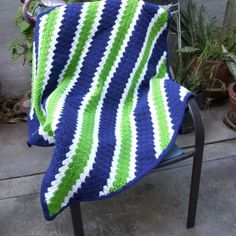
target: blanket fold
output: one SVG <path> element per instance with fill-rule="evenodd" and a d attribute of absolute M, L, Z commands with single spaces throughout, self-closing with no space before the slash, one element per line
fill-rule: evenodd
<path fill-rule="evenodd" d="M 170 13 L 157 5 L 138 0 L 103 0 L 97 2 L 69 4 L 56 7 L 43 12 L 38 16 L 36 25 L 33 45 L 32 100 L 29 116 L 29 145 L 47 146 L 55 145 L 51 162 L 43 180 L 41 192 L 41 201 L 46 220 L 52 220 L 74 200 L 85 201 L 103 199 L 114 195 L 133 185 L 157 166 L 173 146 L 185 111 L 187 100 L 193 94 L 173 81 L 169 72 L 167 44 L 167 37 L 170 21 Z"/>

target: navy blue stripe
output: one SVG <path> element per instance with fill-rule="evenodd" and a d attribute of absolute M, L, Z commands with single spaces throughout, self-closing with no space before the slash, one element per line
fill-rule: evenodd
<path fill-rule="evenodd" d="M 136 62 L 142 49 L 143 43 L 144 42 L 148 27 L 152 18 L 157 12 L 157 8 L 154 9 L 149 7 L 149 5 L 145 5 L 142 10 L 138 20 L 123 57 L 116 72 L 113 77 L 106 95 L 103 106 L 101 116 L 101 120 L 99 130 L 99 144 L 98 149 L 96 155 L 95 163 L 89 177 L 87 178 L 85 183 L 82 184 L 82 188 L 78 190 L 77 198 L 83 200 L 87 199 L 91 197 L 99 196 L 99 192 L 103 190 L 103 186 L 107 184 L 107 179 L 109 178 L 110 170 L 116 142 L 115 129 L 118 105 L 119 103 L 129 78 L 132 72 Z M 94 179 L 99 179 L 99 181 L 94 182 Z"/>
<path fill-rule="evenodd" d="M 59 77 L 66 64 L 65 64 L 69 58 L 70 52 L 71 46 L 72 48 L 73 39 L 75 35 L 77 26 L 78 26 L 78 21 L 80 20 L 80 16 L 82 8 L 82 4 L 68 4 L 65 11 L 64 17 L 62 21 L 62 25 L 61 25 L 59 34 L 58 35 L 58 43 L 56 43 L 56 48 L 54 52 L 52 67 L 50 75 L 50 78 L 47 84 L 42 97 L 42 103 L 46 104 L 45 103 L 45 101 L 48 97 L 54 90 L 57 86 Z"/>
<path fill-rule="evenodd" d="M 147 170 L 150 166 L 156 159 L 155 155 L 153 126 L 150 112 L 148 102 L 148 93 L 150 89 L 150 81 L 152 77 L 156 75 L 156 67 L 164 52 L 167 51 L 166 39 L 167 35 L 167 30 L 164 30 L 157 41 L 153 50 L 153 51 L 145 78 L 141 85 L 139 89 L 139 96 L 137 105 L 135 111 L 135 117 L 137 129 L 138 146 L 137 150 L 136 167 L 136 175 L 140 175 Z"/>
<path fill-rule="evenodd" d="M 38 41 L 39 37 L 39 21 L 37 21 L 34 32 L 34 36 L 35 50 L 35 59 L 36 59 L 34 63 L 35 63 L 35 66 L 37 72 L 38 60 L 38 53 L 39 47 L 38 49 L 39 45 L 39 39 Z M 35 77 L 34 79 L 36 79 Z"/>
<path fill-rule="evenodd" d="M 180 101 L 179 93 L 180 85 L 171 80 L 166 80 L 165 82 L 165 86 L 167 93 L 167 100 L 172 121 L 173 125 L 175 130 L 179 128 L 179 120 L 182 119 L 182 114 L 178 111 L 186 108 L 186 104 Z M 177 108 L 179 109 L 176 109 Z"/>
<path fill-rule="evenodd" d="M 55 174 L 57 174 L 58 170 L 62 165 L 62 161 L 66 158 L 66 153 L 68 153 L 73 140 L 77 122 L 77 112 L 86 93 L 88 93 L 90 87 L 95 73 L 100 61 L 103 56 L 113 27 L 120 7 L 120 1 L 116 1 L 116 5 L 113 5 L 113 10 L 105 6 L 97 33 L 95 34 L 92 45 L 90 48 L 85 60 L 80 74 L 74 87 L 67 98 L 65 104 L 59 124 L 58 128 L 55 132 L 55 137 L 56 147 L 54 151 L 52 160 L 49 168 L 44 178 L 42 189 L 43 195 L 54 179 Z M 62 36 L 67 38 L 67 33 Z M 73 6 L 77 8 L 77 3 Z M 65 38 L 61 38 L 62 42 Z M 41 196 L 43 201 L 44 196 Z"/>

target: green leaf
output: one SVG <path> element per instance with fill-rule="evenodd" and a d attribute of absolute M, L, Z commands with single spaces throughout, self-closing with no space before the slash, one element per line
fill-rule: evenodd
<path fill-rule="evenodd" d="M 222 46 L 223 54 L 224 52 L 226 56 L 230 58 L 233 62 L 234 63 L 236 64 L 236 55 L 235 55 L 232 53 L 228 52 L 228 51 L 224 46 L 223 44 Z"/>
<path fill-rule="evenodd" d="M 236 56 L 233 54 L 228 52 L 228 51 L 224 46 L 223 44 L 222 46 L 222 50 L 224 54 L 232 60 L 233 61 L 226 61 L 227 66 L 229 70 L 236 80 Z"/>
<path fill-rule="evenodd" d="M 178 50 L 177 51 L 177 52 L 184 53 L 193 53 L 199 51 L 199 49 L 191 46 L 187 46 L 182 48 Z"/>
<path fill-rule="evenodd" d="M 236 80 L 236 63 L 228 61 L 229 62 L 226 62 L 228 68 L 231 73 Z"/>
<path fill-rule="evenodd" d="M 32 51 L 30 49 L 26 49 L 25 52 L 24 56 L 27 63 L 31 64 L 32 60 Z"/>
<path fill-rule="evenodd" d="M 19 56 L 18 52 L 16 48 L 12 48 L 12 56 L 11 56 L 13 61 L 16 61 L 19 57 Z"/>
<path fill-rule="evenodd" d="M 27 22 L 23 21 L 19 23 L 18 26 L 21 33 L 23 33 L 29 29 L 30 27 L 30 26 Z"/>

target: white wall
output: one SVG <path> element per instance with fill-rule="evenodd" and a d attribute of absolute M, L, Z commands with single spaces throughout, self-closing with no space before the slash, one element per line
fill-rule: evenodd
<path fill-rule="evenodd" d="M 206 7 L 208 11 L 210 16 L 213 17 L 217 17 L 215 18 L 219 21 L 218 22 L 222 23 L 224 19 L 225 10 L 226 8 L 227 0 L 197 0 L 195 1 L 199 7 L 201 5 L 207 6 Z"/>
<path fill-rule="evenodd" d="M 13 39 L 20 38 L 20 36 L 16 28 L 13 23 L 13 20 L 15 16 L 18 4 L 21 0 L 0 0 L 0 87 L 0 99 L 8 97 L 17 97 L 22 95 L 30 86 L 30 68 L 26 66 L 22 66 L 22 61 L 13 62 L 11 59 L 11 52 L 8 50 L 9 44 Z"/>

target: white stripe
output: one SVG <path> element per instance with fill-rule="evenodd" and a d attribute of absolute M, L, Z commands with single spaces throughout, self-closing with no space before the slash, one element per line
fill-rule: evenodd
<path fill-rule="evenodd" d="M 33 46 L 32 59 L 33 57 L 32 70 L 33 75 L 32 78 L 32 87 L 31 92 L 32 90 L 31 101 L 31 106 L 29 115 L 31 120 L 33 120 L 34 112 L 34 104 L 33 100 L 34 98 L 33 94 L 34 88 L 35 85 L 34 85 L 36 77 L 36 53 L 35 42 L 33 42 Z"/>
<path fill-rule="evenodd" d="M 45 141 L 46 141 L 50 144 L 54 144 L 55 142 L 55 140 L 53 136 L 49 136 L 43 129 L 43 126 L 40 125 L 38 131 L 39 135 L 41 135 Z"/>
<path fill-rule="evenodd" d="M 167 54 L 165 50 L 163 53 L 163 54 L 159 60 L 159 61 L 156 67 L 156 74 L 158 74 L 162 65 L 167 58 Z"/>
<path fill-rule="evenodd" d="M 92 150 L 91 151 L 87 165 L 84 169 L 84 170 L 79 179 L 77 180 L 75 185 L 73 186 L 71 191 L 69 192 L 67 197 L 66 197 L 62 206 L 63 207 L 67 204 L 69 200 L 78 189 L 89 175 L 89 174 L 93 167 L 93 165 L 95 161 L 96 154 L 99 144 L 99 128 L 102 109 L 104 100 L 108 90 L 113 77 L 122 59 L 128 45 L 128 43 L 131 37 L 134 30 L 144 3 L 143 1 L 140 1 L 132 22 L 129 29 L 128 33 L 127 33 L 122 45 L 121 49 L 119 50 L 119 54 L 110 71 L 104 86 L 103 91 L 101 95 L 101 100 L 100 98 L 99 103 L 96 111 L 95 118 L 93 142 Z M 101 67 L 100 72 L 102 69 Z"/>
<path fill-rule="evenodd" d="M 113 158 L 109 177 L 107 181 L 107 185 L 103 187 L 103 191 L 100 192 L 100 196 L 107 195 L 112 187 L 115 180 L 118 165 L 119 155 L 121 147 L 121 130 L 122 114 L 124 103 L 126 98 L 134 76 L 137 70 L 142 59 L 147 45 L 151 30 L 153 26 L 156 22 L 157 20 L 164 11 L 164 10 L 160 8 L 157 13 L 153 18 L 148 28 L 144 44 L 142 50 L 130 77 L 125 89 L 118 107 L 117 116 L 117 120 L 115 130 L 115 135 L 117 139 Z M 148 62 L 151 56 L 152 52 L 153 49 L 157 40 L 161 34 L 162 32 L 166 27 L 166 25 L 161 28 L 153 42 L 152 45 L 149 55 L 149 59 L 146 61 Z M 135 162 L 136 156 L 132 156 L 132 162 L 130 172 L 135 172 L 131 169 L 135 167 Z M 146 64 L 142 72 L 142 76 L 141 76 L 140 80 L 142 80 L 146 73 L 147 68 L 147 64 Z M 132 178 L 134 174 L 130 174 L 129 178 Z M 135 151 L 132 155 L 136 155 Z M 137 145 L 137 144 L 132 142 L 132 144 Z M 135 128 L 132 129 L 135 130 Z"/>
<path fill-rule="evenodd" d="M 38 62 L 37 60 L 38 64 L 37 62 L 36 67 L 38 70 L 38 66 L 40 63 L 40 56 L 42 49 L 41 50 L 42 44 L 42 40 L 43 32 L 45 28 L 46 23 L 48 16 L 48 14 L 43 15 L 40 19 L 39 27 L 38 46 Z"/>
<path fill-rule="evenodd" d="M 54 118 L 52 122 L 52 129 L 55 131 L 61 115 L 65 102 L 66 98 L 73 88 L 81 71 L 84 61 L 85 57 L 86 57 L 90 47 L 93 40 L 93 38 L 98 29 L 103 12 L 106 1 L 104 1 L 99 5 L 99 9 L 97 15 L 96 20 L 91 31 L 90 37 L 87 41 L 80 59 L 76 68 L 78 68 L 77 69 L 70 84 L 67 88 L 65 92 L 61 97 L 56 108 L 55 112 L 56 116 L 54 116 Z M 72 160 L 72 156 L 75 155 L 70 156 L 71 150 L 70 152 L 66 154 L 67 159 L 63 162 L 63 167 L 59 168 L 59 173 L 55 176 L 55 180 L 51 182 L 51 187 L 48 188 L 47 193 L 45 193 L 45 197 L 47 202 L 49 203 L 55 192 L 57 190 L 63 176 L 64 176 L 65 172 L 67 169 L 69 164 Z M 76 148 L 75 143 L 78 140 L 74 137 L 72 146 Z M 70 158 L 70 162 L 65 161 L 69 158 Z M 83 119 L 79 118 L 77 120 L 81 121 Z M 70 151 L 71 149 L 73 147 L 70 147 Z M 81 122 L 76 122 L 79 123 L 83 123 Z M 74 151 L 75 154 L 75 148 L 73 151 Z M 65 162 L 66 164 L 65 166 L 64 164 Z"/>
<path fill-rule="evenodd" d="M 180 86 L 179 92 L 180 100 L 183 102 L 186 96 L 189 92 L 190 91 L 185 88 L 186 87 Z"/>
<path fill-rule="evenodd" d="M 58 84 L 59 85 L 62 80 L 67 69 L 69 65 L 70 64 L 76 50 L 76 48 L 80 35 L 82 28 L 84 24 L 86 14 L 89 6 L 88 4 L 84 4 L 83 6 L 79 20 L 79 22 L 77 26 L 75 35 L 73 39 L 72 45 L 70 49 L 70 53 L 69 58 L 61 73 L 57 82 Z M 59 121 L 61 115 L 61 111 L 64 105 L 64 101 L 62 101 L 62 97 L 64 100 L 67 95 L 68 91 L 68 89 L 72 89 L 71 86 L 68 86 L 67 90 L 65 90 L 64 95 L 63 93 L 57 105 L 54 116 L 54 124 L 56 125 Z M 54 137 L 49 135 L 45 130 L 44 132 L 44 128 L 45 127 L 41 126 L 39 128 L 39 133 L 42 137 L 43 135 L 44 140 L 49 142 L 51 144 L 55 142 Z M 47 98 L 46 105 L 46 114 L 48 110 L 48 105 L 50 102 L 51 95 Z"/>
<path fill-rule="evenodd" d="M 38 68 L 38 64 L 39 66 L 40 64 L 40 59 L 42 58 L 40 58 L 42 50 L 42 43 L 43 33 L 45 29 L 48 16 L 49 15 L 43 15 L 40 19 L 39 27 L 39 31 L 38 46 L 38 63 L 36 66 L 37 70 Z M 36 75 L 37 77 L 37 72 Z"/>

